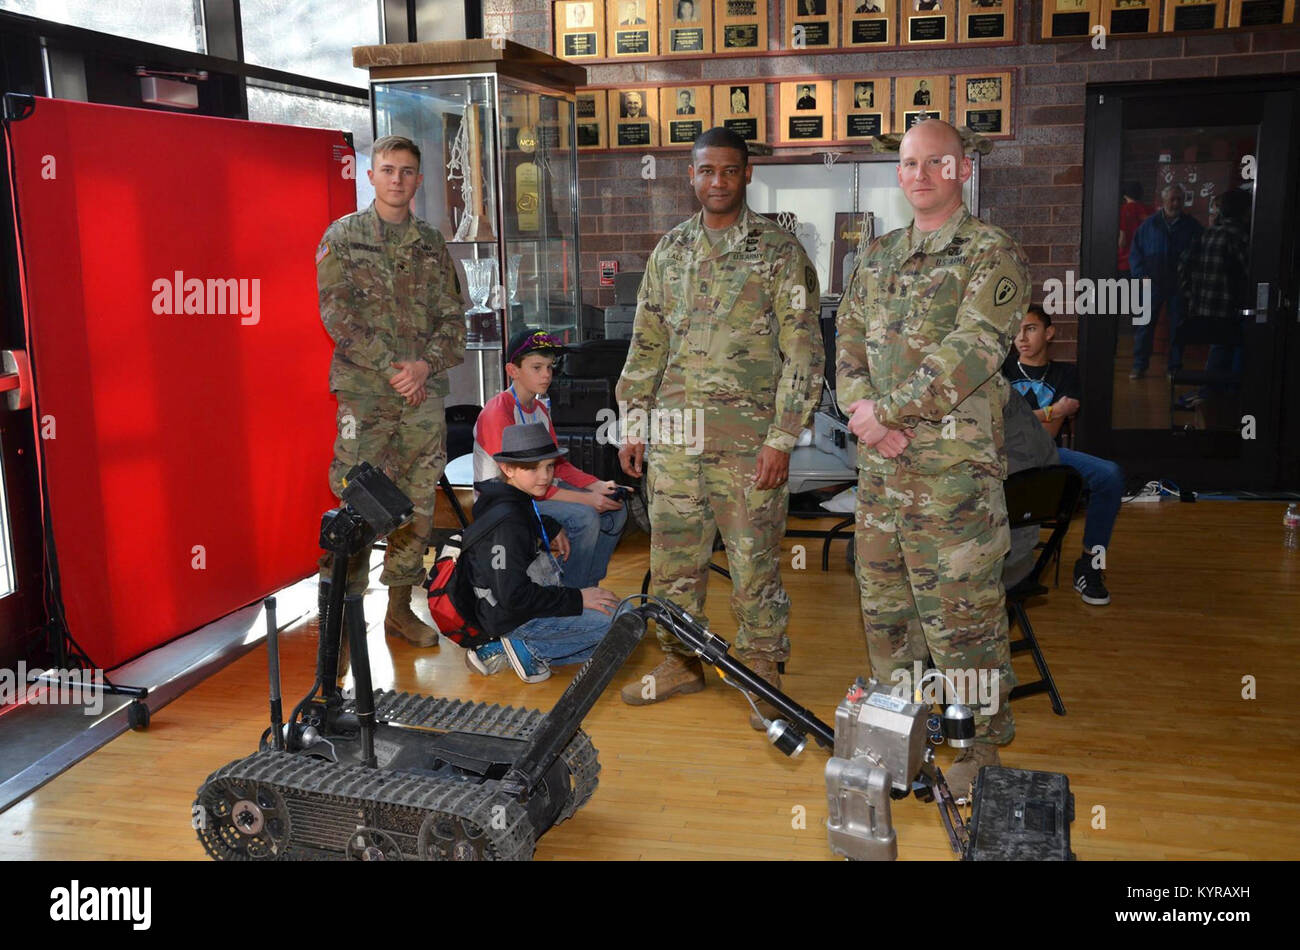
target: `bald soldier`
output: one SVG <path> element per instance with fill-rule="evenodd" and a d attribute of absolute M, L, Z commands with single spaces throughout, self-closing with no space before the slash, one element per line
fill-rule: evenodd
<path fill-rule="evenodd" d="M 787 518 L 789 456 L 820 395 L 824 359 L 818 317 L 819 291 L 816 273 L 796 238 L 747 208 L 744 195 L 752 174 L 745 140 L 724 128 L 709 129 L 696 140 L 688 173 L 702 210 L 663 237 L 650 256 L 640 288 L 629 354 L 616 393 L 628 413 L 676 413 L 697 430 L 656 431 L 646 458 L 646 435 L 628 434 L 619 454 L 625 472 L 639 477 L 646 461 L 651 537 L 652 593 L 671 599 L 701 619 L 714 540 L 721 533 L 733 582 L 731 606 L 738 624 L 735 653 L 764 679 L 779 686 L 778 663 L 787 659 L 789 602 L 780 578 L 780 545 Z M 704 688 L 702 664 L 665 630 L 658 631 L 667 658 L 647 676 L 631 683 L 622 692 L 623 701 L 638 706 Z"/>
<path fill-rule="evenodd" d="M 868 649 L 874 677 L 886 681 L 929 655 L 938 669 L 997 681 L 996 700 L 981 704 L 977 696 L 965 696 L 975 714 L 977 742 L 959 755 L 947 776 L 954 795 L 964 799 L 980 766 L 999 763 L 997 747 L 1011 741 L 1015 730 L 1007 700 L 1013 683 L 1001 571 L 1010 541 L 1002 482 L 1006 472 L 1002 419 L 1009 389 L 999 370 L 1030 296 L 1028 268 L 1020 249 L 1007 234 L 972 217 L 962 203 L 962 185 L 972 174 L 958 132 L 948 123 L 932 119 L 915 125 L 902 139 L 897 175 L 902 192 L 914 211 L 913 224 L 880 237 L 860 256 L 837 315 L 837 392 L 859 442 L 855 558 Z"/>
<path fill-rule="evenodd" d="M 330 370 L 330 387 L 337 397 L 338 431 L 329 476 L 331 489 L 340 496 L 347 471 L 363 460 L 386 472 L 414 504 L 414 518 L 389 536 L 380 581 L 390 589 L 384 631 L 423 648 L 438 643 L 437 631 L 420 621 L 411 608 L 412 588 L 423 581 L 423 558 L 432 529 L 434 497 L 445 463 L 445 422 L 443 398 L 449 391 L 446 371 L 464 360 L 465 328 L 459 283 L 441 233 L 410 213 L 409 206 L 422 180 L 419 148 L 408 138 L 387 135 L 374 142 L 369 178 L 375 189 L 375 200 L 367 209 L 343 217 L 329 225 L 316 254 L 321 319 L 336 345 Z M 364 594 L 369 566 L 359 560 L 348 579 L 348 594 Z M 322 581 L 329 579 L 329 556 L 322 557 Z M 328 583 L 322 583 L 322 605 L 326 602 Z"/>

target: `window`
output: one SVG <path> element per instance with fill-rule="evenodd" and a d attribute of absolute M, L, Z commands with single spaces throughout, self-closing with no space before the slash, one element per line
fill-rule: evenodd
<path fill-rule="evenodd" d="M 287 125 L 339 129 L 352 132 L 356 154 L 356 181 L 359 207 L 366 207 L 373 198 L 373 189 L 366 174 L 370 166 L 370 148 L 373 140 L 369 108 L 364 104 L 327 98 L 317 95 L 291 92 L 254 85 L 250 80 L 247 90 L 249 120 Z"/>
<path fill-rule="evenodd" d="M 206 52 L 201 0 L 63 0 L 0 0 L 0 9 L 65 24 L 165 46 L 196 52 Z"/>
<path fill-rule="evenodd" d="M 368 71 L 352 67 L 352 46 L 379 44 L 381 5 L 377 0 L 242 0 L 240 5 L 245 59 L 249 63 L 355 86 L 368 86 Z"/>

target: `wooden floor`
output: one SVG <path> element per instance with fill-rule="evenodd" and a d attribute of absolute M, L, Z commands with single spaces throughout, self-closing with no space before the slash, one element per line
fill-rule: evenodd
<path fill-rule="evenodd" d="M 1006 765 L 1067 773 L 1078 804 L 1072 844 L 1080 859 L 1294 859 L 1300 839 L 1300 753 L 1296 737 L 1296 685 L 1300 678 L 1300 557 L 1283 553 L 1280 503 L 1211 503 L 1132 506 L 1121 513 L 1110 553 L 1111 606 L 1087 607 L 1070 588 L 1066 562 L 1061 587 L 1030 610 L 1070 715 L 1054 717 L 1045 695 L 1016 703 L 1017 740 L 1003 753 Z M 642 645 L 585 722 L 604 763 L 597 792 L 575 818 L 547 835 L 537 848 L 537 859 L 831 859 L 825 837 L 824 754 L 811 743 L 801 758 L 788 761 L 747 726 L 744 700 L 713 677 L 705 692 L 649 707 L 622 706 L 616 691 L 658 662 L 653 637 Z M 265 722 L 265 653 L 258 649 L 155 714 L 148 732 L 124 734 L 0 817 L 0 858 L 200 859 L 203 855 L 188 822 L 195 789 L 212 770 L 252 751 Z M 829 720 L 847 684 L 866 667 L 854 582 L 844 566 L 843 543 L 836 544 L 830 573 L 819 572 L 819 542 L 809 542 L 808 569 L 793 570 L 788 539 L 784 572 L 793 605 L 788 693 Z M 508 671 L 490 679 L 469 675 L 457 646 L 417 652 L 371 635 L 376 686 L 549 708 L 569 680 L 563 668 L 546 683 L 527 687 Z M 952 860 L 935 808 L 911 799 L 893 804 L 901 858 Z M 285 696 L 297 699 L 311 683 L 315 628 L 306 624 L 284 637 Z M 644 535 L 626 538 L 607 585 L 623 594 L 637 590 L 647 557 Z M 710 617 L 723 637 L 735 631 L 716 575 Z M 1243 677 L 1254 677 L 1256 699 L 1243 699 Z M 1078 546 L 1079 520 L 1066 549 Z M 1022 677 L 1033 666 L 1017 658 Z"/>

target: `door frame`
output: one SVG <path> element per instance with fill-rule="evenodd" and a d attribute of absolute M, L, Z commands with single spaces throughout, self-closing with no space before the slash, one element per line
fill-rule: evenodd
<path fill-rule="evenodd" d="M 14 668 L 19 659 L 31 659 L 44 644 L 38 642 L 45 632 L 48 618 L 45 603 L 44 550 L 41 537 L 43 501 L 38 484 L 36 436 L 32 416 L 34 409 L 10 410 L 4 397 L 0 395 L 0 444 L 14 560 L 15 593 L 0 599 L 0 668 Z M 19 289 L 18 255 L 15 240 L 7 149 L 0 142 L 0 349 L 27 350 L 27 343 Z"/>
<path fill-rule="evenodd" d="M 1256 206 L 1252 224 L 1251 286 L 1266 276 L 1275 277 L 1268 323 L 1246 325 L 1248 351 L 1271 354 L 1264 373 L 1243 380 L 1244 409 L 1256 417 L 1256 440 L 1241 447 L 1240 457 L 1222 457 L 1242 439 L 1239 432 L 1179 434 L 1161 429 L 1112 429 L 1114 354 L 1119 330 L 1114 320 L 1079 320 L 1080 371 L 1085 384 L 1085 409 L 1079 421 L 1079 441 L 1084 450 L 1118 461 L 1132 477 L 1171 479 L 1184 489 L 1259 490 L 1300 488 L 1300 415 L 1280 412 L 1300 382 L 1300 334 L 1297 329 L 1296 239 L 1284 222 L 1297 220 L 1297 182 L 1285 172 L 1300 165 L 1300 75 L 1089 85 L 1086 90 L 1083 217 L 1080 254 L 1080 275 L 1096 279 L 1118 276 L 1115 263 L 1125 109 L 1138 109 L 1162 117 L 1151 127 L 1179 126 L 1178 114 L 1195 107 L 1208 124 L 1260 123 L 1257 188 L 1270 197 L 1266 206 Z M 1274 242 L 1259 224 L 1277 220 L 1276 255 L 1260 253 Z"/>

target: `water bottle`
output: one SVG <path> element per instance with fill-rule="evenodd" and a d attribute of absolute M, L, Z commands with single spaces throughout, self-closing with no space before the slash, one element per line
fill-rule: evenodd
<path fill-rule="evenodd" d="M 1295 502 L 1288 506 L 1283 518 L 1284 534 L 1284 549 L 1290 551 L 1300 550 L 1300 513 Z"/>

